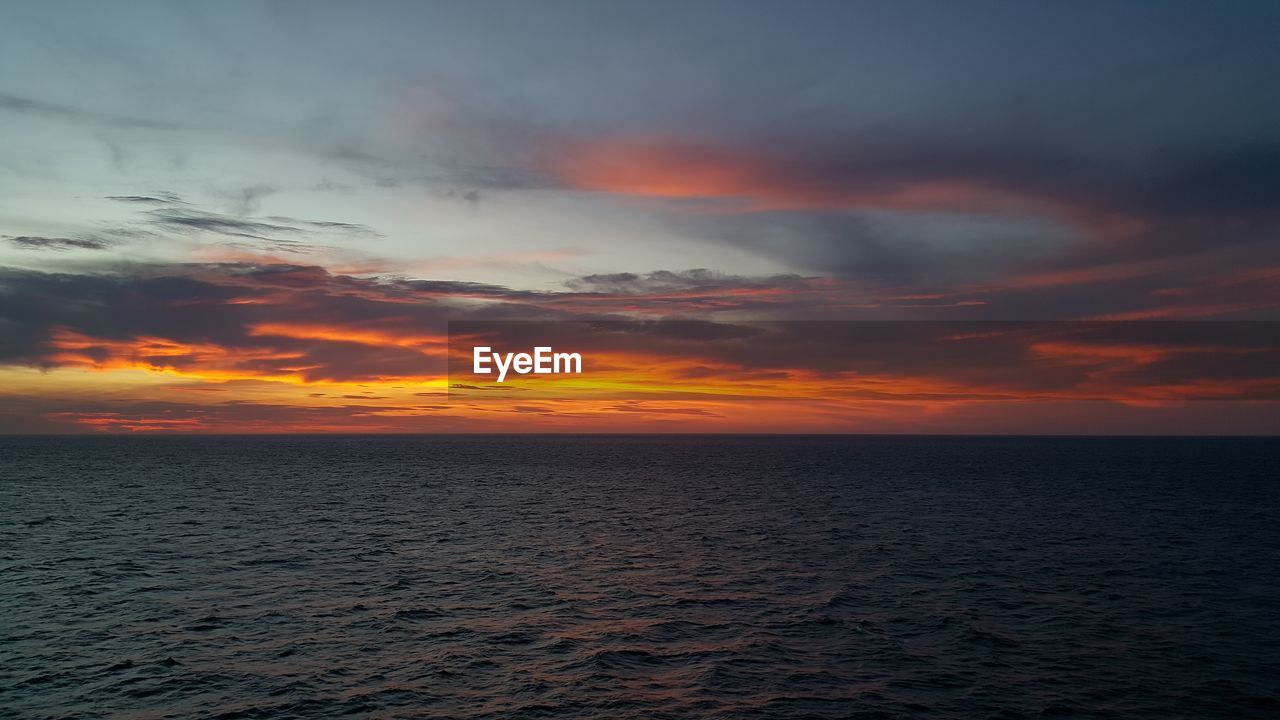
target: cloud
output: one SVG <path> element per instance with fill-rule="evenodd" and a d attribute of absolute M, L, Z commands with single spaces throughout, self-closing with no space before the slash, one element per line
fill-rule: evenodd
<path fill-rule="evenodd" d="M 133 274 L 97 275 L 66 275 L 8 271 L 0 276 L 0 333 L 3 337 L 3 361 L 32 365 L 159 369 L 194 377 L 271 378 L 284 381 L 367 380 L 392 377 L 421 378 L 438 371 L 438 351 L 397 340 L 443 326 L 444 310 L 429 301 L 412 305 L 343 294 L 340 279 L 316 276 L 303 270 L 208 266 L 180 268 L 144 268 Z"/>
<path fill-rule="evenodd" d="M 110 247 L 110 243 L 99 239 L 71 238 L 56 238 L 37 236 L 5 236 L 6 241 L 22 249 L 62 250 L 83 249 L 92 250 L 103 250 Z"/>
<path fill-rule="evenodd" d="M 680 397 L 688 392 L 728 397 L 768 393 L 769 397 L 930 402 L 1093 400 L 1141 404 L 1231 399 L 1280 400 L 1280 327 L 1276 323 L 956 322 L 626 322 L 512 323 L 454 323 L 450 334 L 502 350 L 545 344 L 582 352 L 592 377 L 603 388 L 623 388 L 657 397 Z M 469 358 L 456 355 L 450 377 L 463 382 L 485 379 L 470 372 Z M 583 389 L 574 379 L 556 397 L 570 397 Z M 549 392 L 546 380 L 527 388 Z"/>
<path fill-rule="evenodd" d="M 175 124 L 156 120 L 89 111 L 0 92 L 0 109 L 13 113 L 49 117 L 109 126 L 145 130 L 175 130 L 181 127 Z"/>
<path fill-rule="evenodd" d="M 125 196 L 106 196 L 105 199 L 126 203 L 157 204 L 167 204 L 174 201 L 158 197 L 133 195 Z"/>
<path fill-rule="evenodd" d="M 828 285 L 815 294 L 810 277 L 752 278 L 697 271 L 585 276 L 563 291 L 533 292 L 482 284 L 337 275 L 315 266 L 226 263 L 121 266 L 85 274 L 0 269 L 0 366 L 99 371 L 107 378 L 145 371 L 199 387 L 227 388 L 227 393 L 202 393 L 201 407 L 137 409 L 98 393 L 63 407 L 50 395 L 41 407 L 58 423 L 115 430 L 218 430 L 236 427 L 269 432 L 271 416 L 295 430 L 425 428 L 413 393 L 429 383 L 453 382 L 450 405 L 464 415 L 530 409 L 559 423 L 588 417 L 581 408 L 559 407 L 545 393 L 467 392 L 467 376 L 448 373 L 448 334 L 471 334 L 467 321 L 500 319 L 494 339 L 521 349 L 546 344 L 583 353 L 592 378 L 602 383 L 593 413 L 739 422 L 741 411 L 781 419 L 786 401 L 807 412 L 873 412 L 875 407 L 907 403 L 941 412 L 971 403 L 1107 402 L 1151 406 L 1203 401 L 1280 399 L 1275 369 L 1280 363 L 1276 323 L 1070 323 L 788 322 L 672 320 L 692 308 L 751 308 L 772 300 L 803 305 L 815 318 L 841 291 Z M 314 402 L 347 402 L 341 409 L 289 411 L 264 407 Z M 269 401 L 253 399 L 256 386 L 273 387 Z"/>
<path fill-rule="evenodd" d="M 1211 253 L 1234 247 L 1264 248 L 1280 227 L 1280 142 L 1263 141 L 1176 149 L 1125 160 L 1005 140 L 855 130 L 841 135 L 776 135 L 718 142 L 642 137 L 564 138 L 547 155 L 543 168 L 566 187 L 612 195 L 664 201 L 675 226 L 691 237 L 726 243 L 762 254 L 801 270 L 883 281 L 934 285 L 989 280 L 998 275 L 1084 271 L 1117 264 Z"/>
<path fill-rule="evenodd" d="M 687 234 L 728 244 L 770 258 L 813 274 L 861 279 L 869 284 L 945 287 L 1002 276 L 1030 262 L 1048 257 L 1070 243 L 1073 235 L 1054 225 L 1026 216 L 998 216 L 974 213 L 946 213 L 917 211 L 869 212 L 826 210 L 795 211 L 775 210 L 749 213 L 713 214 L 694 213 L 672 221 L 673 226 Z"/>
<path fill-rule="evenodd" d="M 181 231 L 201 230 L 226 235 L 266 240 L 274 233 L 296 234 L 301 231 L 289 225 L 268 223 L 232 216 L 190 209 L 160 208 L 147 211 L 151 224 Z"/>
<path fill-rule="evenodd" d="M 396 405 L 353 402 L 318 406 L 265 402 L 228 401 L 206 404 L 166 400 L 118 399 L 109 401 L 78 398 L 73 401 L 10 394 L 1 396 L 4 410 L 0 410 L 0 433 L 52 432 L 171 433 L 175 432 L 226 433 L 426 432 L 459 431 L 483 426 L 474 419 L 452 411 L 457 409 L 446 405 Z"/>
<path fill-rule="evenodd" d="M 477 135 L 458 147 L 507 148 L 502 171 L 468 174 L 467 167 L 489 167 L 482 155 L 450 163 L 433 182 L 504 191 L 588 192 L 612 201 L 634 201 L 691 241 L 722 243 L 769 259 L 797 272 L 852 278 L 874 285 L 896 285 L 950 292 L 1007 278 L 1073 273 L 1086 285 L 1099 269 L 1167 258 L 1195 257 L 1237 247 L 1261 255 L 1280 227 L 1280 141 L 1267 137 L 1202 139 L 1131 153 L 1100 152 L 1031 134 L 1014 139 L 991 131 L 959 133 L 927 124 L 892 132 L 865 122 L 821 127 L 739 127 L 732 122 L 712 135 L 697 127 L 629 132 L 556 127 L 527 118 L 520 122 L 485 116 L 474 123 L 451 126 L 451 132 Z M 481 115 L 497 110 L 470 108 Z"/>
<path fill-rule="evenodd" d="M 926 135 L 855 132 L 837 138 L 815 135 L 767 138 L 734 146 L 628 137 L 570 140 L 547 160 L 547 171 L 568 187 L 626 195 L 710 202 L 707 208 L 731 211 L 866 209 L 980 212 L 1015 210 L 1040 212 L 1089 227 L 1116 217 L 1151 219 L 1280 220 L 1280 205 L 1275 199 L 1280 183 L 1280 143 L 1265 142 L 1171 152 L 1136 165 L 1031 144 L 994 140 L 951 140 Z"/>
<path fill-rule="evenodd" d="M 693 269 L 684 271 L 656 271 L 641 275 L 633 273 L 592 274 L 565 281 L 566 287 L 579 292 L 634 295 L 639 294 L 691 293 L 710 292 L 730 293 L 743 290 L 780 288 L 806 289 L 806 282 L 812 279 L 794 275 L 783 275 L 758 278 L 749 278 L 721 273 L 705 269 Z"/>
<path fill-rule="evenodd" d="M 345 222 L 327 221 L 309 221 L 280 216 L 271 216 L 267 219 L 277 222 L 298 224 L 321 230 L 342 232 L 352 235 L 361 235 L 382 237 L 380 233 L 365 225 Z"/>
<path fill-rule="evenodd" d="M 443 372 L 442 340 L 448 320 L 473 319 L 553 320 L 579 318 L 666 317 L 712 313 L 818 312 L 841 293 L 823 281 L 793 276 L 757 278 L 723 275 L 703 270 L 582 277 L 563 291 L 527 291 L 491 284 L 386 277 L 366 278 L 335 274 L 318 266 L 242 263 L 116 265 L 78 274 L 0 268 L 0 362 L 39 366 L 132 367 L 155 368 L 196 375 L 269 377 L 301 382 L 422 377 Z"/>
<path fill-rule="evenodd" d="M 163 205 L 143 212 L 149 227 L 186 234 L 207 233 L 255 241 L 272 250 L 291 252 L 309 252 L 318 246 L 306 240 L 318 235 L 343 240 L 359 237 L 378 238 L 382 235 L 368 226 L 355 223 L 305 220 L 282 216 L 270 216 L 266 218 L 256 218 L 212 212 L 178 205 L 187 205 L 176 200 L 155 200 Z M 130 198 L 130 202 L 149 203 L 153 198 Z"/>

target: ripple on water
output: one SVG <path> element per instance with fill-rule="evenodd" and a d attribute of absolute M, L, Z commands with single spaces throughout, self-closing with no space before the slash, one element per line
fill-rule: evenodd
<path fill-rule="evenodd" d="M 1042 717 L 1258 718 L 1280 715 L 1280 575 L 1272 570 L 1280 550 L 1280 445 L 1270 440 L 546 437 L 542 438 L 0 438 L 0 710 L 21 717 L 314 718 L 318 717 L 565 718 L 1017 718 Z"/>

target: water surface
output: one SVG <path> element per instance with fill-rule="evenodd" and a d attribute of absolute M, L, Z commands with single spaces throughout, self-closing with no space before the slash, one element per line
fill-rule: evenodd
<path fill-rule="evenodd" d="M 17 717 L 109 717 L 770 718 L 1275 717 L 1280 713 L 1280 444 L 1276 440 L 751 437 L 103 438 L 0 438 L 0 712 Z"/>

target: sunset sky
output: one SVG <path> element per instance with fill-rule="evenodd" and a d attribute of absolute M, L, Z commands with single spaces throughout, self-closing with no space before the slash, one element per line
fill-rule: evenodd
<path fill-rule="evenodd" d="M 0 432 L 165 432 L 802 431 L 807 432 L 1280 433 L 1280 334 L 1266 322 L 1280 320 L 1280 21 L 1277 2 L 496 2 L 54 2 L 7 5 L 0 26 Z M 448 321 L 697 320 L 696 343 L 573 336 L 597 362 L 591 396 L 487 399 L 449 391 Z M 1022 326 L 1016 343 L 936 346 L 937 337 L 869 346 L 857 321 L 1118 321 Z"/>

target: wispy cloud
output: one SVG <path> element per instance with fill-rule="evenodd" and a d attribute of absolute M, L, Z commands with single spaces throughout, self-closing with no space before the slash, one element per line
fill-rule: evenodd
<path fill-rule="evenodd" d="M 29 236 L 5 236 L 4 239 L 11 244 L 22 249 L 49 250 L 71 250 L 75 249 L 92 250 L 105 250 L 112 244 L 104 240 L 91 238 L 72 238 Z"/>
<path fill-rule="evenodd" d="M 95 125 L 160 131 L 180 129 L 179 125 L 169 122 L 139 117 L 132 117 L 81 109 L 69 106 L 0 92 L 0 110 L 12 113 L 39 116 L 88 123 Z"/>

